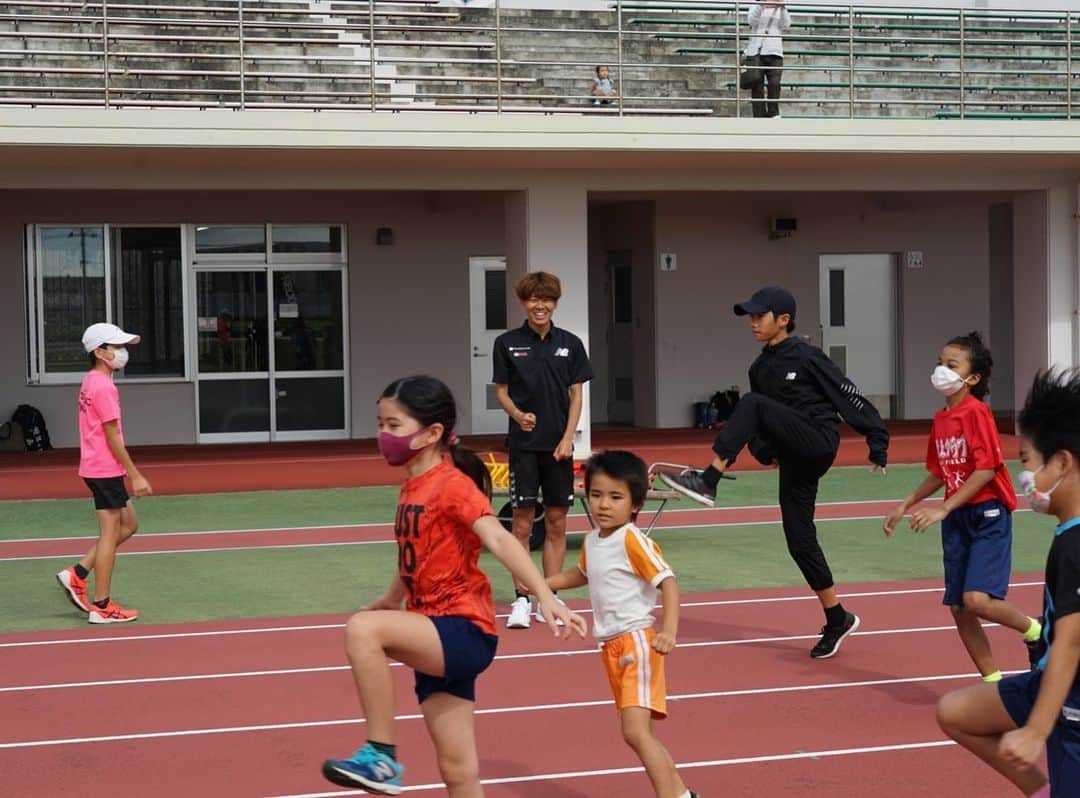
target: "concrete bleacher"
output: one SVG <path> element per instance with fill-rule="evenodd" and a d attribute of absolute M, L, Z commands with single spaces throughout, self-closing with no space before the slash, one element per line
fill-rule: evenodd
<path fill-rule="evenodd" d="M 433 0 L 246 0 L 242 5 L 234 0 L 128 0 L 109 4 L 106 21 L 101 0 L 18 0 L 0 5 L 0 104 L 260 108 L 291 107 L 337 109 L 508 111 L 749 115 L 748 96 L 737 87 L 739 53 L 748 36 L 744 3 L 737 15 L 732 3 L 646 0 L 617 3 L 605 10 L 450 7 Z M 1068 40 L 1080 16 L 1069 22 L 1065 12 L 957 12 L 948 10 L 790 5 L 794 25 L 785 37 L 784 117 L 1055 118 L 1071 117 L 1073 43 Z M 621 105 L 595 107 L 586 96 L 596 64 L 608 64 L 620 87 Z"/>

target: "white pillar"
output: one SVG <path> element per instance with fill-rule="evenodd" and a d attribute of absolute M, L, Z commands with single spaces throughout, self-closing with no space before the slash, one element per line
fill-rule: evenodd
<path fill-rule="evenodd" d="M 1080 303 L 1078 296 L 1076 215 L 1077 207 L 1077 185 L 1051 187 L 1047 193 L 1047 222 L 1048 244 L 1047 275 L 1048 282 L 1049 364 L 1061 367 L 1077 366 L 1078 359 L 1076 327 L 1077 319 L 1076 311 Z"/>
<path fill-rule="evenodd" d="M 512 287 L 528 271 L 547 271 L 559 276 L 562 286 L 562 296 L 554 317 L 554 323 L 578 336 L 589 351 L 587 220 L 587 192 L 583 186 L 554 182 L 543 182 L 509 195 L 506 204 L 506 241 L 508 301 L 508 325 L 521 324 L 523 312 Z M 585 384 L 583 406 L 575 442 L 575 458 L 587 457 L 591 451 L 589 385 Z"/>
<path fill-rule="evenodd" d="M 1064 368 L 1080 364 L 1077 310 L 1080 305 L 1080 276 L 1076 226 L 1077 188 L 1074 184 L 1017 194 L 1014 198 L 1014 276 L 1015 407 L 1021 408 L 1036 370 L 1053 366 Z"/>

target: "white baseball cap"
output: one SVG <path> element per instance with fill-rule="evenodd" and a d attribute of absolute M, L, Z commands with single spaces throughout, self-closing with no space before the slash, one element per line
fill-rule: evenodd
<path fill-rule="evenodd" d="M 89 353 L 107 344 L 119 345 L 131 343 L 137 344 L 142 339 L 137 335 L 126 332 L 116 325 L 109 323 L 95 323 L 86 329 L 82 337 L 82 343 L 85 349 Z"/>

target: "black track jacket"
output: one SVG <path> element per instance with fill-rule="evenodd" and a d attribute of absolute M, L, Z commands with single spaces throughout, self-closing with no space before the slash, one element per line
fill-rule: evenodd
<path fill-rule="evenodd" d="M 858 389 L 821 350 L 796 337 L 790 337 L 774 346 L 767 345 L 748 370 L 751 390 L 774 399 L 802 414 L 815 423 L 828 423 L 837 428 L 840 417 L 866 438 L 871 462 L 882 467 L 886 466 L 889 434 L 876 408 L 859 393 Z"/>

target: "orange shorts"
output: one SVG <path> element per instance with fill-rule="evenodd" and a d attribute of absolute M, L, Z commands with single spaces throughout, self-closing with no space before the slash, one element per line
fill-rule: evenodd
<path fill-rule="evenodd" d="M 654 629 L 649 628 L 639 631 L 629 632 L 604 642 L 600 652 L 613 694 L 618 712 L 629 707 L 642 707 L 650 710 L 654 719 L 666 718 L 666 684 L 663 661 L 664 657 L 651 647 L 656 634 Z"/>

